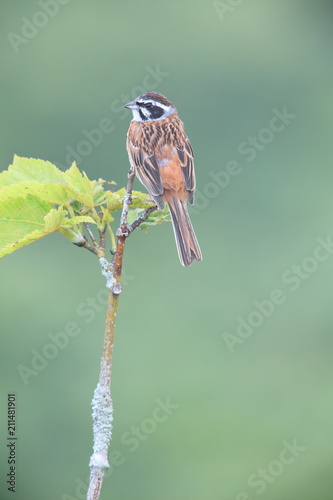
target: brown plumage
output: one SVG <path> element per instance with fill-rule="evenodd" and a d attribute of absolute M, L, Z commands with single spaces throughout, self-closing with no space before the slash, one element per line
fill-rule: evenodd
<path fill-rule="evenodd" d="M 176 108 L 161 94 L 150 92 L 140 96 L 135 100 L 125 106 L 132 109 L 134 117 L 130 125 L 127 136 L 127 148 L 130 162 L 137 176 L 156 203 L 159 209 L 163 210 L 166 202 L 169 206 L 180 262 L 185 266 L 189 266 L 195 260 L 202 261 L 202 255 L 188 213 L 186 202 L 193 204 L 196 185 L 193 158 L 193 151 L 190 143 L 184 131 L 183 125 L 178 116 Z"/>

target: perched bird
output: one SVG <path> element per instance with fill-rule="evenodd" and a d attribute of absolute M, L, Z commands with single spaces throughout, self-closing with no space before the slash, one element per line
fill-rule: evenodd
<path fill-rule="evenodd" d="M 177 248 L 181 264 L 185 266 L 190 266 L 194 260 L 201 261 L 202 257 L 201 251 L 188 214 L 186 202 L 193 205 L 196 185 L 193 158 L 193 151 L 189 140 L 184 131 L 183 123 L 179 119 L 176 108 L 161 94 L 154 92 L 148 92 L 123 106 L 132 110 L 133 116 L 127 135 L 127 148 L 130 163 L 136 175 L 146 188 L 159 209 L 163 210 L 166 202 L 169 206 Z"/>

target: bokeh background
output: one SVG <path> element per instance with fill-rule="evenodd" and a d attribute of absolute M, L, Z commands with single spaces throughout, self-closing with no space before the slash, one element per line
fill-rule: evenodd
<path fill-rule="evenodd" d="M 332 499 L 332 470 L 332 347 L 333 301 L 332 96 L 332 1 L 262 0 L 206 2 L 193 0 L 103 2 L 46 0 L 29 1 L 1 2 L 1 165 L 4 170 L 16 155 L 46 159 L 65 169 L 74 157 L 90 178 L 106 178 L 124 186 L 128 166 L 125 137 L 131 116 L 121 105 L 147 89 L 162 92 L 177 106 L 195 151 L 198 195 L 192 218 L 205 260 L 186 269 L 180 267 L 169 223 L 132 235 L 126 247 L 125 280 L 116 332 L 112 389 L 115 410 L 111 475 L 105 480 L 101 498 L 160 500 Z M 92 441 L 90 401 L 98 378 L 105 313 L 105 286 L 96 258 L 55 234 L 1 259 L 1 325 L 0 378 L 1 422 L 6 422 L 6 394 L 14 390 L 17 394 L 18 470 L 16 499 L 84 499 Z M 68 345 L 24 382 L 19 373 L 19 365 L 32 369 L 34 353 L 43 353 L 53 336 L 69 328 L 75 322 L 80 334 L 69 339 Z M 13 498 L 4 485 L 7 471 L 6 425 L 2 425 L 0 441 L 1 499 Z M 112 130 L 90 135 L 106 120 Z M 283 120 L 272 120 L 277 113 L 284 114 Z M 265 306 L 266 316 L 257 311 Z"/>

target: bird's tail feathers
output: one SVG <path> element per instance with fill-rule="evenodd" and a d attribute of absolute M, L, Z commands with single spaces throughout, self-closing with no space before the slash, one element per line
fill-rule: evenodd
<path fill-rule="evenodd" d="M 191 265 L 193 261 L 202 261 L 202 256 L 201 252 L 187 209 L 186 203 L 180 200 L 172 197 L 168 202 L 177 248 L 181 264 L 187 266 Z"/>

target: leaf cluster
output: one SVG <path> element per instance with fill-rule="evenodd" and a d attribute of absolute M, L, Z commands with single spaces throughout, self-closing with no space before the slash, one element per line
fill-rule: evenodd
<path fill-rule="evenodd" d="M 74 243 L 79 244 L 84 240 L 83 229 L 84 224 L 94 224 L 100 232 L 107 230 L 114 249 L 115 241 L 112 225 L 115 213 L 122 208 L 125 189 L 113 190 L 114 182 L 108 182 L 102 179 L 90 180 L 85 173 L 80 171 L 74 162 L 66 171 L 62 171 L 50 162 L 38 159 L 24 158 L 15 156 L 12 165 L 0 174 L 0 257 L 9 254 L 18 249 L 51 233 L 58 232 L 65 236 Z M 137 191 L 133 191 L 133 201 L 129 215 L 129 223 L 137 217 L 139 213 L 153 205 L 148 195 Z M 143 230 L 152 225 L 157 224 L 169 219 L 168 211 L 154 211 L 149 218 L 140 226 Z"/>

